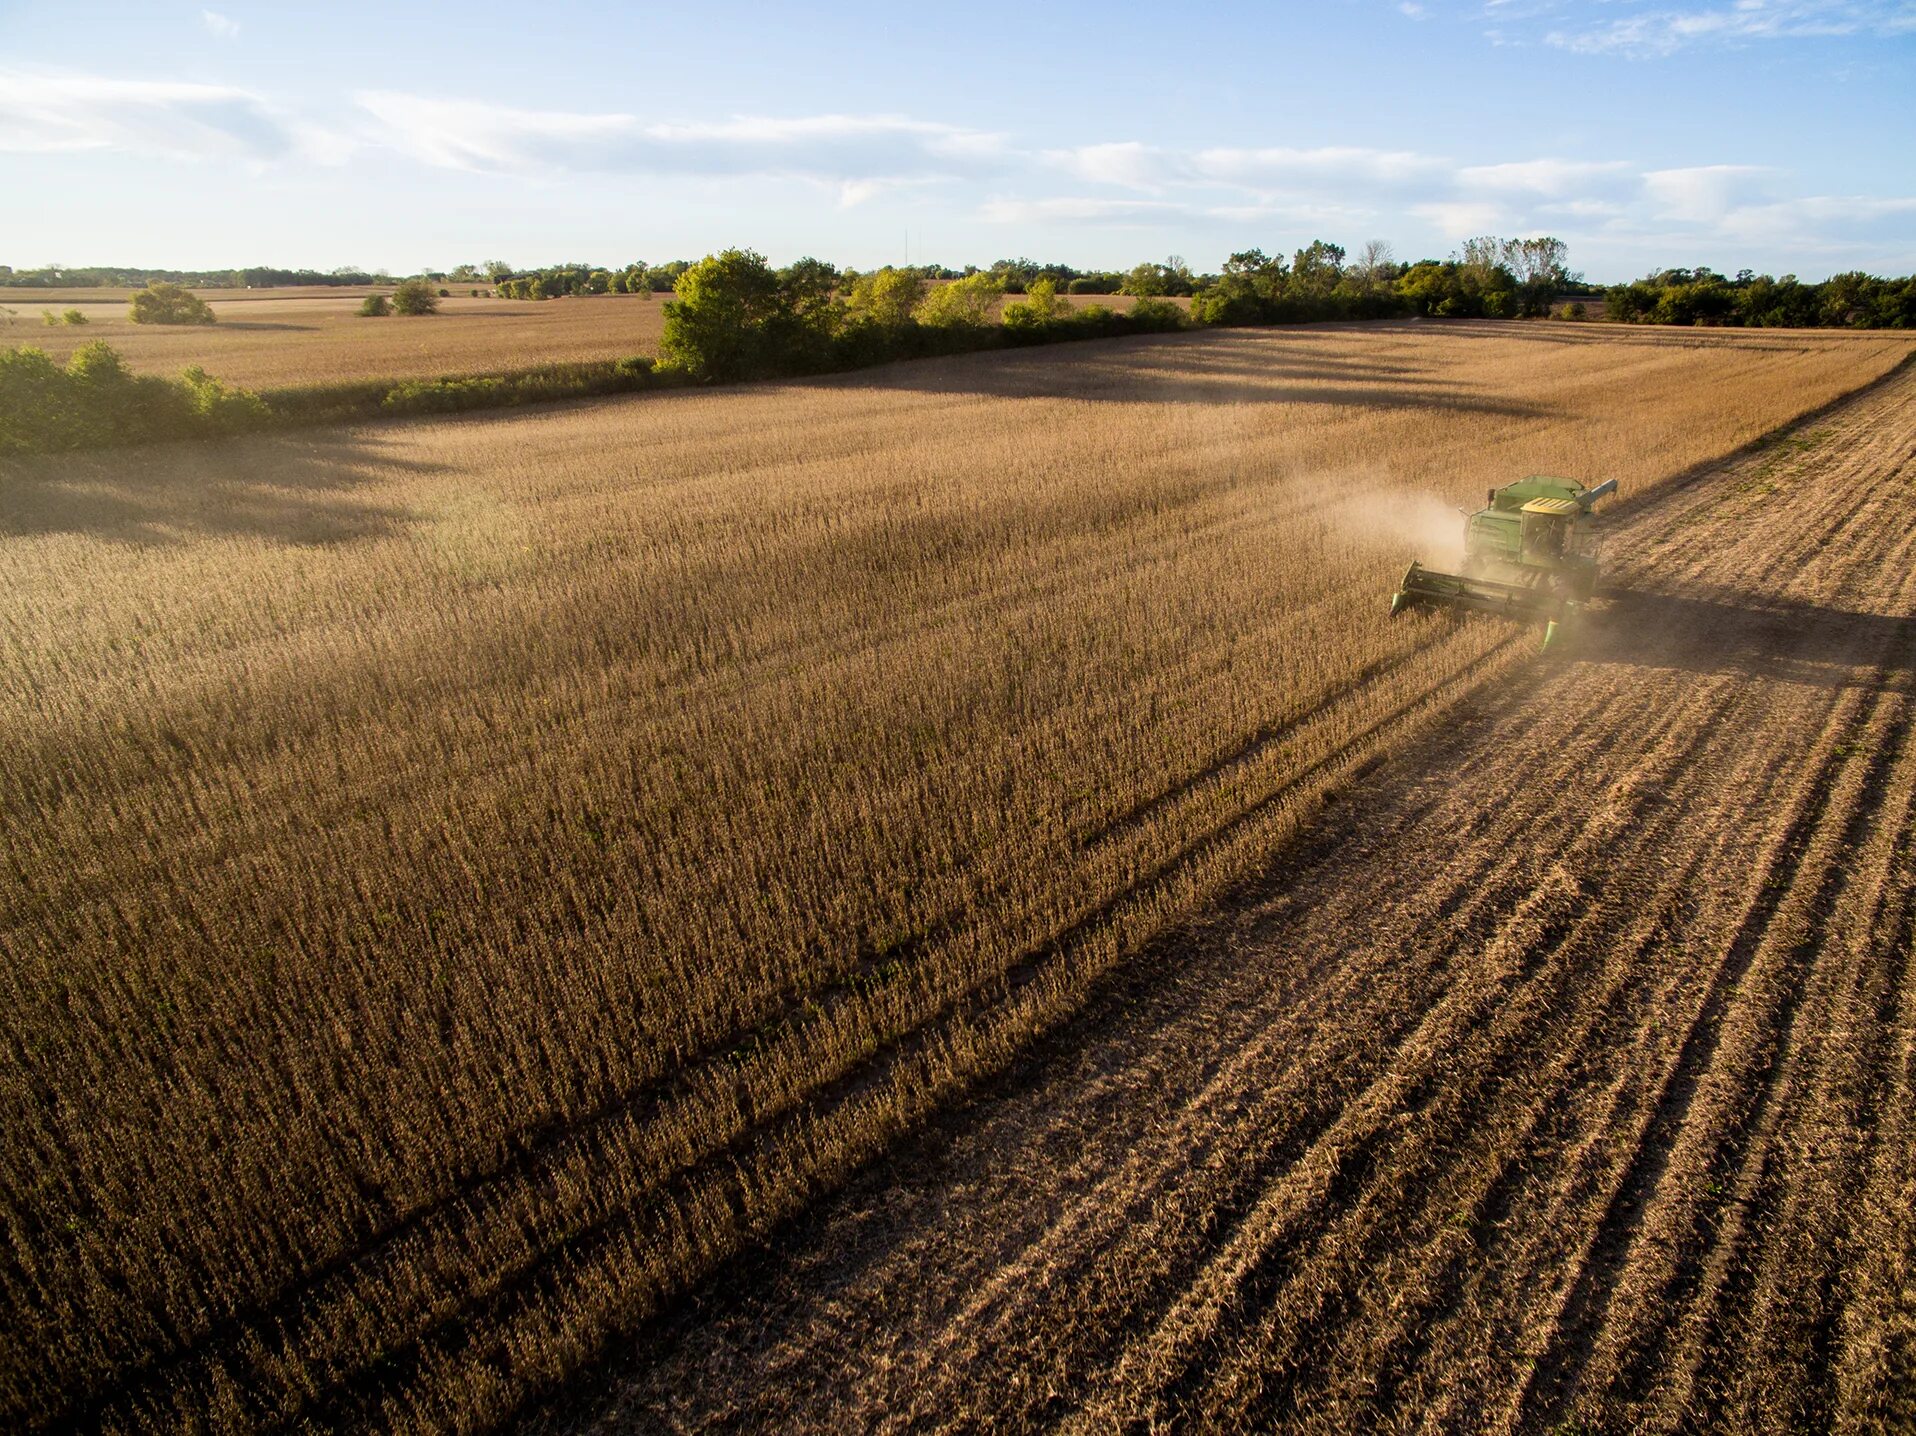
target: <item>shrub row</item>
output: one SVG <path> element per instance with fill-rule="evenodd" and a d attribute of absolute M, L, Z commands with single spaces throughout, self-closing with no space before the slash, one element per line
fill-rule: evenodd
<path fill-rule="evenodd" d="M 90 342 L 75 352 L 63 368 L 37 347 L 0 350 L 0 453 L 69 450 L 159 439 L 209 436 L 258 426 L 270 417 L 258 395 L 228 388 L 196 366 L 176 380 L 131 374 L 116 351 L 103 341 Z"/>

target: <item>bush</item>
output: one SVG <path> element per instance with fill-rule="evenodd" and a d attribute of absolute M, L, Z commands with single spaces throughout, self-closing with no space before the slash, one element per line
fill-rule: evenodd
<path fill-rule="evenodd" d="M 216 322 L 214 313 L 204 301 L 179 285 L 163 281 L 151 281 L 144 290 L 132 296 L 128 315 L 133 323 L 171 325 L 210 325 Z"/>
<path fill-rule="evenodd" d="M 1001 322 L 1009 329 L 1032 329 L 1041 327 L 1059 318 L 1069 307 L 1058 299 L 1054 282 L 1048 278 L 1039 278 L 1026 287 L 1026 296 L 1022 301 L 1005 306 Z"/>
<path fill-rule="evenodd" d="M 62 313 L 62 322 L 68 326 L 84 326 L 90 323 L 88 316 L 78 308 L 69 308 Z"/>
<path fill-rule="evenodd" d="M 393 388 L 381 403 L 383 408 L 396 413 L 449 413 L 494 406 L 499 403 L 505 383 L 501 378 L 453 378 L 429 381 L 410 381 Z"/>
<path fill-rule="evenodd" d="M 198 366 L 193 366 L 184 371 L 181 381 L 192 411 L 202 422 L 200 426 L 203 431 L 231 432 L 255 426 L 268 418 L 269 412 L 263 401 L 254 393 L 241 389 L 229 389 Z"/>
<path fill-rule="evenodd" d="M 60 317 L 51 310 L 43 310 L 41 316 L 43 324 L 48 327 L 59 327 L 62 321 Z"/>
<path fill-rule="evenodd" d="M 1133 329 L 1139 332 L 1171 332 L 1187 327 L 1189 320 L 1184 310 L 1169 300 L 1143 297 L 1137 301 L 1127 315 Z"/>
<path fill-rule="evenodd" d="M 437 296 L 441 298 L 450 297 L 450 289 L 442 287 L 438 289 Z"/>
<path fill-rule="evenodd" d="M 420 316 L 436 313 L 438 306 L 438 298 L 432 287 L 425 280 L 411 279 L 399 284 L 392 295 L 392 308 L 396 314 L 404 316 Z"/>
<path fill-rule="evenodd" d="M 357 310 L 358 315 L 368 317 L 385 317 L 391 314 L 392 307 L 386 295 L 375 293 L 366 296 Z"/>
<path fill-rule="evenodd" d="M 232 432 L 259 424 L 269 416 L 259 397 L 242 390 L 230 390 L 195 367 L 177 381 L 130 373 L 117 351 L 98 339 L 78 348 L 62 370 L 42 350 L 27 348 L 0 351 L 0 452 L 52 451 Z"/>

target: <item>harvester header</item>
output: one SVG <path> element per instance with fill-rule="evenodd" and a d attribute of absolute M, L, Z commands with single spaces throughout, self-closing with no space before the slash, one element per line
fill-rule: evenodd
<path fill-rule="evenodd" d="M 1391 603 L 1393 615 L 1415 604 L 1457 607 L 1546 624 L 1545 647 L 1549 647 L 1563 625 L 1596 590 L 1599 548 L 1593 504 L 1617 491 L 1614 478 L 1590 488 L 1572 479 L 1534 475 L 1490 491 L 1484 508 L 1465 517 L 1465 561 L 1460 574 L 1441 573 L 1413 561 Z"/>

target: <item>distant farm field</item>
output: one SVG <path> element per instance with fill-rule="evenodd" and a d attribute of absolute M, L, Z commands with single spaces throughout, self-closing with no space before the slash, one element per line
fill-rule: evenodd
<path fill-rule="evenodd" d="M 1637 501 L 1902 363 L 1912 341 L 1887 334 L 1590 330 L 1572 325 L 1402 324 L 1181 335 L 927 361 L 825 380 L 0 464 L 0 804 L 9 860 L 0 874 L 0 1203 L 16 1236 L 0 1255 L 12 1339 L 0 1351 L 0 1414 L 10 1426 L 413 1423 L 424 1428 L 502 1421 L 1071 1012 L 1096 977 L 1299 832 L 1329 797 L 1531 650 L 1520 630 L 1426 614 L 1386 618 L 1389 588 L 1446 508 L 1529 471 L 1618 480 Z M 438 320 L 299 319 L 294 330 L 44 331 L 46 340 L 109 337 L 140 367 L 172 367 L 161 345 L 233 345 L 189 358 L 243 384 L 308 383 L 378 363 L 499 368 L 374 348 L 472 333 L 472 352 L 538 353 L 586 314 L 570 341 L 630 353 L 660 306 L 630 299 L 515 305 L 453 301 Z"/>
<path fill-rule="evenodd" d="M 602 360 L 655 352 L 662 325 L 662 297 L 607 296 L 539 302 L 470 298 L 468 285 L 430 316 L 369 318 L 356 314 L 364 292 L 332 293 L 317 297 L 220 297 L 229 292 L 206 291 L 217 318 L 216 325 L 167 327 L 131 323 L 124 300 L 43 301 L 0 299 L 17 317 L 0 331 L 3 344 L 35 344 L 61 360 L 85 342 L 105 339 L 139 372 L 170 375 L 197 364 L 225 382 L 258 390 L 382 378 L 400 379 L 501 371 L 551 362 Z M 45 326 L 39 313 L 76 307 L 90 319 L 86 326 Z"/>
<path fill-rule="evenodd" d="M 656 353 L 667 295 L 578 297 L 545 301 L 518 301 L 470 295 L 475 286 L 446 284 L 453 296 L 440 301 L 440 312 L 429 316 L 369 318 L 356 313 L 366 289 L 202 290 L 217 317 L 216 325 L 169 327 L 133 324 L 127 317 L 127 290 L 0 290 L 0 345 L 34 344 L 62 361 L 87 341 L 106 340 L 139 372 L 172 376 L 195 364 L 227 383 L 258 390 L 376 379 L 404 379 L 498 372 L 549 363 L 607 360 Z M 61 313 L 74 307 L 89 318 L 85 326 L 46 326 L 41 312 Z M 1123 311 L 1136 301 L 1127 296 L 1070 296 L 1074 307 L 1097 303 Z"/>

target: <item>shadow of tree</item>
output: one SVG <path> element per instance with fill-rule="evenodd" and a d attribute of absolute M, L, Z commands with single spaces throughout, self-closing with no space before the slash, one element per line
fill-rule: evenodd
<path fill-rule="evenodd" d="M 361 492 L 370 486 L 389 488 L 396 473 L 442 473 L 446 466 L 396 454 L 396 445 L 378 433 L 358 430 L 163 444 L 86 453 L 0 460 L 0 538 L 56 534 L 82 534 L 127 544 L 162 545 L 209 537 L 246 537 L 293 545 L 325 546 L 397 532 L 413 518 L 406 508 L 368 501 Z"/>
<path fill-rule="evenodd" d="M 1439 408 L 1512 418 L 1542 416 L 1543 408 L 1506 395 L 1490 395 L 1448 376 L 1435 359 L 1421 363 L 1396 350 L 1369 357 L 1324 353 L 1321 340 L 1329 325 L 1306 330 L 1215 330 L 1192 334 L 1126 337 L 914 361 L 810 381 L 834 387 L 1007 398 L 1053 398 L 1093 402 L 1210 405 L 1310 405 Z M 1365 325 L 1372 332 L 1398 325 Z"/>
<path fill-rule="evenodd" d="M 1390 325 L 1439 330 L 1444 334 L 1470 340 L 1498 339 L 1551 346 L 1620 346 L 1644 348 L 1733 348 L 1740 351 L 1800 354 L 1805 331 L 1789 331 L 1790 339 L 1776 339 L 1773 331 L 1723 327 L 1629 325 L 1606 321 L 1513 323 L 1507 320 L 1419 318 L 1386 322 Z M 1831 329 L 1807 332 L 1818 337 L 1839 336 L 1853 331 Z"/>

